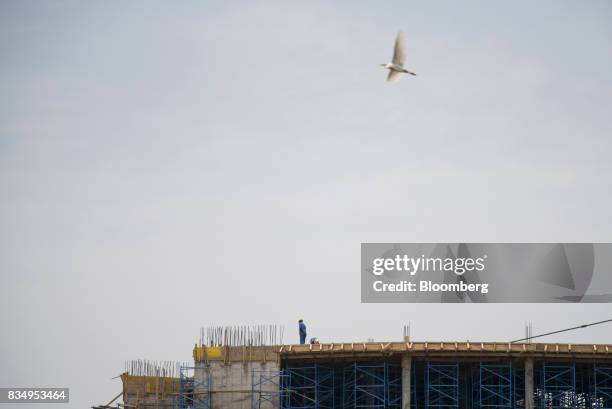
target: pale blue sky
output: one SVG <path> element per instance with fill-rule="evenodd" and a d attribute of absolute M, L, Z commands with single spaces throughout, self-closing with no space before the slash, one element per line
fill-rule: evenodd
<path fill-rule="evenodd" d="M 609 317 L 611 305 L 359 305 L 359 243 L 368 242 L 527 241 L 612 241 L 612 118 L 612 3 L 606 1 L 476 2 L 302 2 L 53 2 L 5 1 L 0 4 L 0 325 L 0 386 L 70 386 L 74 408 L 105 402 L 119 391 L 118 375 L 126 359 L 188 360 L 200 325 L 275 322 L 287 325 L 287 341 L 300 316 L 321 341 L 399 338 L 404 322 L 412 321 L 414 338 L 452 340 L 506 340 L 523 335 L 523 321 L 532 320 L 536 332 Z M 389 61 L 397 29 L 406 32 L 409 67 L 419 74 L 389 85 L 379 64 Z M 612 329 L 604 327 L 550 339 L 570 342 L 611 342 Z"/>

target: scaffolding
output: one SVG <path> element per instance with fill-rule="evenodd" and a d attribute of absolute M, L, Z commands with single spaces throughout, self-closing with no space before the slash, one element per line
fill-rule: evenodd
<path fill-rule="evenodd" d="M 333 368 L 317 364 L 304 366 L 290 366 L 284 369 L 280 384 L 281 404 L 281 409 L 335 409 L 335 373 Z"/>
<path fill-rule="evenodd" d="M 271 402 L 281 402 L 274 405 L 283 409 L 402 409 L 402 368 L 396 360 L 353 360 L 328 362 L 328 366 L 312 363 L 286 361 L 283 371 L 270 373 L 253 371 L 253 409 L 268 409 Z M 499 357 L 495 360 L 477 360 L 439 361 L 424 359 L 413 359 L 411 367 L 410 409 L 457 409 L 461 408 L 484 409 L 524 409 L 526 405 L 525 361 Z M 533 366 L 533 400 L 535 409 L 612 409 L 612 364 L 583 361 L 535 360 Z"/>
<path fill-rule="evenodd" d="M 276 371 L 260 370 L 254 369 L 252 372 L 252 409 L 260 409 L 268 407 L 271 408 L 281 407 L 283 408 L 288 407 L 286 402 L 283 401 L 287 398 L 280 386 L 284 384 L 284 377 L 286 377 L 284 371 Z"/>
<path fill-rule="evenodd" d="M 427 408 L 448 409 L 459 409 L 459 366 L 457 363 L 451 364 L 440 364 L 428 362 L 426 365 L 426 374 L 425 378 L 426 386 L 426 391 L 425 395 Z"/>
<path fill-rule="evenodd" d="M 468 407 L 478 409 L 481 395 L 480 380 L 480 363 L 472 365 L 472 363 L 467 364 L 463 363 L 459 365 L 459 389 L 460 407 Z M 471 382 L 469 386 L 465 380 L 462 383 L 462 373 L 465 378 L 469 373 Z M 471 389 L 471 393 L 468 399 L 468 393 Z"/>
<path fill-rule="evenodd" d="M 593 408 L 602 409 L 612 409 L 612 365 L 601 365 L 595 364 L 593 370 L 594 396 Z"/>
<path fill-rule="evenodd" d="M 524 363 L 521 362 L 521 365 L 513 365 L 513 369 L 512 394 L 512 398 L 515 409 L 525 408 L 525 378 Z"/>
<path fill-rule="evenodd" d="M 347 409 L 351 408 L 384 409 L 401 408 L 402 391 L 401 388 L 401 369 L 400 365 L 386 362 L 355 362 L 343 368 L 343 381 L 342 408 Z"/>
<path fill-rule="evenodd" d="M 575 363 L 551 363 L 545 362 L 543 365 L 543 398 L 541 401 L 541 407 L 547 409 L 559 409 L 576 408 L 576 391 L 575 387 L 576 383 Z"/>
<path fill-rule="evenodd" d="M 175 407 L 178 409 L 212 409 L 211 401 L 212 379 L 209 369 L 205 367 L 181 366 L 179 373 L 179 392 L 176 399 Z M 195 370 L 202 371 L 202 376 L 195 376 Z"/>
<path fill-rule="evenodd" d="M 513 409 L 512 395 L 513 387 L 513 372 L 511 362 L 506 363 L 496 364 L 481 362 L 479 368 L 478 383 L 479 387 L 478 392 L 478 402 L 479 408 L 504 408 Z"/>
<path fill-rule="evenodd" d="M 418 403 L 417 382 L 417 376 L 416 363 L 411 364 L 411 401 L 410 408 L 413 409 L 411 408 L 417 409 L 418 407 Z"/>

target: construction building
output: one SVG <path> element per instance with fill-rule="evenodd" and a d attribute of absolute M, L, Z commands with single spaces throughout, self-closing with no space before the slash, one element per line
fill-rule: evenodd
<path fill-rule="evenodd" d="M 462 342 L 406 342 L 335 343 L 298 345 L 215 345 L 197 344 L 193 351 L 194 365 L 181 367 L 173 381 L 152 382 L 145 391 L 138 382 L 131 382 L 132 375 L 124 373 L 124 403 L 117 406 L 126 408 L 197 409 L 469 409 L 491 408 L 558 409 L 564 408 L 587 409 L 612 409 L 612 345 L 528 343 Z"/>

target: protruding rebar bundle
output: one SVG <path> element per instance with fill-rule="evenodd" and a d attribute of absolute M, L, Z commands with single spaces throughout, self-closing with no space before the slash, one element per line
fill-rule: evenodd
<path fill-rule="evenodd" d="M 283 343 L 284 326 L 272 324 L 264 325 L 222 326 L 203 327 L 200 331 L 199 346 L 253 346 L 278 345 Z"/>
<path fill-rule="evenodd" d="M 140 359 L 136 360 L 125 361 L 125 371 L 128 375 L 135 376 L 171 377 L 178 377 L 181 364 L 177 362 L 169 361 L 151 361 Z"/>
<path fill-rule="evenodd" d="M 406 325 L 404 325 L 403 330 L 403 339 L 406 343 L 407 342 L 410 340 L 411 332 L 411 324 L 410 322 Z"/>
<path fill-rule="evenodd" d="M 533 335 L 532 328 L 532 322 L 530 321 L 525 323 L 525 338 L 526 343 L 532 343 L 532 339 L 531 339 Z"/>

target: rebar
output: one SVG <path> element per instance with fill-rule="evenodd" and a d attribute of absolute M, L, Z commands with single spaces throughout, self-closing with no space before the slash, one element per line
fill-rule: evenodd
<path fill-rule="evenodd" d="M 264 325 L 217 326 L 205 327 L 201 328 L 200 333 L 199 346 L 255 346 L 276 345 L 283 344 L 284 326 L 273 324 L 266 324 Z"/>
<path fill-rule="evenodd" d="M 141 359 L 131 360 L 125 362 L 125 371 L 128 375 L 135 376 L 173 377 L 178 377 L 181 364 L 177 362 L 169 361 L 152 361 Z"/>

